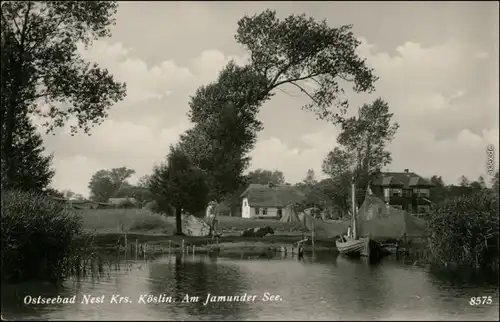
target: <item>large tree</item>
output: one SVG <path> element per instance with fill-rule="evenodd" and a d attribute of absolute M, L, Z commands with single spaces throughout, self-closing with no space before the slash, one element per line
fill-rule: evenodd
<path fill-rule="evenodd" d="M 352 171 L 353 156 L 340 147 L 336 147 L 331 151 L 329 152 L 323 161 L 322 168 L 323 173 L 329 176 L 330 181 L 328 183 L 332 186 L 333 192 L 331 195 L 333 204 L 345 214 L 351 210 L 351 193 Z"/>
<path fill-rule="evenodd" d="M 153 173 L 150 178 L 150 188 L 152 195 L 158 206 L 159 211 L 168 215 L 174 211 L 176 219 L 176 235 L 183 235 L 182 228 L 182 213 L 187 212 L 191 214 L 198 214 L 204 210 L 208 202 L 208 186 L 206 182 L 206 174 L 191 163 L 188 157 L 183 150 L 171 146 L 169 155 L 167 157 L 167 162 L 154 168 Z"/>
<path fill-rule="evenodd" d="M 100 170 L 95 173 L 91 178 L 88 187 L 90 190 L 90 199 L 96 201 L 103 202 L 107 202 L 109 198 L 115 197 L 119 197 L 118 194 L 123 187 L 130 186 L 127 181 L 131 175 L 135 173 L 135 170 L 124 167 L 116 168 L 108 170 Z M 130 195 L 125 197 L 131 197 Z"/>
<path fill-rule="evenodd" d="M 248 152 L 253 148 L 257 134 L 263 127 L 257 116 L 260 106 L 273 96 L 276 90 L 289 86 L 299 89 L 310 100 L 303 108 L 311 110 L 320 118 L 335 122 L 341 122 L 349 104 L 343 95 L 343 83 L 351 83 L 355 92 L 371 91 L 376 78 L 356 51 L 360 43 L 353 34 L 349 25 L 331 29 L 324 21 L 319 22 L 304 15 L 292 15 L 283 20 L 278 19 L 275 11 L 266 10 L 256 16 L 246 16 L 239 20 L 236 39 L 250 54 L 250 63 L 245 66 L 238 66 L 232 61 L 223 69 L 215 82 L 199 89 L 191 99 L 190 106 L 190 119 L 196 126 L 185 134 L 181 141 L 181 146 L 193 162 L 207 173 L 213 199 L 220 200 L 237 189 L 244 179 L 242 174 L 249 164 Z M 316 88 L 309 92 L 303 85 L 308 81 L 316 84 Z"/>
<path fill-rule="evenodd" d="M 329 154 L 323 167 L 327 172 L 336 168 L 332 163 L 335 158 L 345 158 L 341 163 L 342 167 L 348 167 L 355 181 L 357 205 L 360 206 L 364 199 L 367 187 L 373 174 L 379 172 L 383 167 L 392 161 L 391 154 L 387 150 L 387 146 L 393 139 L 396 132 L 399 127 L 398 123 L 392 123 L 393 114 L 389 112 L 389 106 L 386 102 L 379 98 L 370 104 L 364 104 L 358 111 L 358 115 L 347 119 L 342 125 L 342 129 L 337 139 L 337 141 L 344 151 L 338 150 L 333 155 Z"/>
<path fill-rule="evenodd" d="M 5 168 L 6 182 L 15 182 L 18 163 L 15 156 L 16 119 L 27 112 L 46 120 L 44 125 L 48 133 L 64 125 L 71 116 L 78 122 L 70 129 L 75 133 L 79 128 L 88 133 L 95 124 L 99 124 L 106 118 L 108 108 L 125 96 L 125 85 L 115 81 L 106 69 L 99 68 L 97 64 L 84 61 L 78 52 L 77 43 L 89 44 L 96 38 L 110 36 L 110 27 L 114 22 L 113 16 L 117 7 L 117 1 L 10 1 L 2 3 L 1 24 L 2 45 L 1 78 L 2 150 L 2 162 Z"/>
<path fill-rule="evenodd" d="M 266 184 L 270 183 L 277 184 L 285 184 L 285 178 L 283 172 L 276 170 L 257 169 L 249 172 L 247 176 L 248 180 L 248 183 L 259 184 Z"/>

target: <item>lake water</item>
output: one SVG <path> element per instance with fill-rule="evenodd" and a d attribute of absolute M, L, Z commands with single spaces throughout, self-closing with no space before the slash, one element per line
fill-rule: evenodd
<path fill-rule="evenodd" d="M 388 259 L 374 265 L 362 260 L 351 260 L 342 256 L 322 255 L 318 254 L 313 258 L 309 257 L 302 260 L 294 258 L 229 258 L 185 255 L 184 258 L 169 256 L 149 261 L 131 261 L 105 267 L 105 272 L 98 277 L 69 280 L 59 289 L 46 284 L 2 285 L 2 315 L 8 319 L 81 320 L 222 320 L 458 320 L 498 320 L 498 282 L 459 277 L 448 274 L 434 274 L 423 268 Z M 75 297 L 75 304 L 24 304 L 25 297 Z M 205 303 L 208 293 L 217 296 L 245 295 L 254 301 Z M 473 306 L 469 305 L 470 297 L 491 296 L 492 304 Z M 170 297 L 175 302 L 155 303 L 148 301 L 148 295 L 154 296 L 162 302 Z M 83 299 L 92 297 L 104 303 L 82 303 Z M 199 296 L 199 302 L 181 303 L 187 294 L 192 302 Z M 264 301 L 264 294 L 280 296 L 269 301 Z"/>

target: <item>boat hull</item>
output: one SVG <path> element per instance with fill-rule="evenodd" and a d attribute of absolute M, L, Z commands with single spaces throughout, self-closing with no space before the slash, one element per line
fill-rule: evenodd
<path fill-rule="evenodd" d="M 337 240 L 336 243 L 337 248 L 341 254 L 352 256 L 363 256 L 370 257 L 370 240 L 369 236 L 364 238 L 354 239 L 348 239 L 345 241 Z"/>

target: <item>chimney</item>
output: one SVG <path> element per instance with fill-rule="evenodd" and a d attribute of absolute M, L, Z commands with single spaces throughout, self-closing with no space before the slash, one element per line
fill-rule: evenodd
<path fill-rule="evenodd" d="M 404 169 L 404 172 L 408 174 L 409 173 L 409 169 Z"/>

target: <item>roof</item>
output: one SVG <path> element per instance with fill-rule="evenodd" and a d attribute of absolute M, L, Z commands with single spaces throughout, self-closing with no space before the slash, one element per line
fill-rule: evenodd
<path fill-rule="evenodd" d="M 136 202 L 135 198 L 109 198 L 108 203 L 111 204 L 121 204 L 127 202 Z"/>
<path fill-rule="evenodd" d="M 254 184 L 250 184 L 248 188 L 241 194 L 241 198 L 247 198 L 248 202 L 251 207 L 284 207 L 292 203 L 300 202 L 305 199 L 305 194 L 303 193 L 295 187 L 290 185 L 274 185 Z"/>
<path fill-rule="evenodd" d="M 420 176 L 412 172 L 383 172 L 378 174 L 374 177 L 372 181 L 372 185 L 377 186 L 388 186 L 405 188 L 426 187 L 431 187 L 435 186 L 434 184 Z"/>

